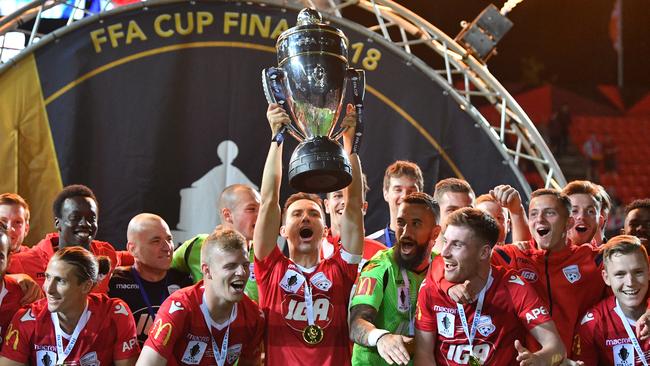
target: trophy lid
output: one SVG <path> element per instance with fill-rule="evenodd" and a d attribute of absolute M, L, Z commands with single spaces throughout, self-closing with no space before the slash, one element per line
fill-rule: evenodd
<path fill-rule="evenodd" d="M 321 14 L 317 10 L 309 8 L 303 8 L 299 13 L 297 17 L 297 26 L 301 26 L 313 24 L 322 24 L 322 18 Z"/>

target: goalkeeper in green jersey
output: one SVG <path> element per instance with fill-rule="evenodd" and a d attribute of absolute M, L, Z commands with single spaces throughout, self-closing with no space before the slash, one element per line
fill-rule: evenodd
<path fill-rule="evenodd" d="M 440 231 L 438 220 L 440 213 L 438 204 L 427 193 L 415 192 L 405 197 L 399 207 L 397 215 L 396 245 L 390 249 L 377 253 L 364 267 L 358 279 L 356 290 L 350 305 L 350 336 L 354 343 L 352 365 L 412 364 L 409 350 L 414 332 L 414 320 L 418 290 L 425 276 L 432 258 L 432 248 Z"/>
<path fill-rule="evenodd" d="M 218 205 L 221 224 L 229 228 L 235 229 L 244 236 L 249 244 L 249 257 L 251 261 L 250 275 L 244 292 L 254 301 L 258 302 L 258 293 L 252 265 L 254 256 L 251 243 L 255 224 L 260 206 L 260 194 L 253 188 L 244 184 L 234 184 L 225 188 L 220 195 Z M 174 251 L 171 267 L 190 275 L 195 283 L 202 279 L 200 254 L 203 243 L 209 234 L 199 234 L 185 242 Z"/>

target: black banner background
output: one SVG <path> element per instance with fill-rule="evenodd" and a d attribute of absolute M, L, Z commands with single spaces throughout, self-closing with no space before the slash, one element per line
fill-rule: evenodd
<path fill-rule="evenodd" d="M 265 116 L 266 104 L 261 88 L 260 75 L 262 68 L 276 65 L 273 39 L 247 29 L 240 35 L 244 14 L 249 21 L 254 13 L 263 21 L 269 16 L 271 32 L 283 19 L 290 28 L 295 24 L 296 12 L 267 6 L 215 2 L 192 5 L 184 2 L 149 7 L 145 10 L 138 6 L 68 32 L 36 51 L 36 58 L 62 178 L 64 184 L 83 183 L 95 190 L 100 202 L 100 239 L 110 241 L 118 248 L 124 245 L 128 220 L 138 212 L 153 212 L 163 216 L 173 229 L 179 221 L 180 192 L 221 162 L 217 154 L 217 145 L 228 138 L 238 145 L 239 153 L 232 163 L 258 186 L 271 135 Z M 514 175 L 488 138 L 438 85 L 386 45 L 370 41 L 364 29 L 344 26 L 333 20 L 333 24 L 343 30 L 355 47 L 350 52 L 360 50 L 353 66 L 366 68 L 366 133 L 361 151 L 362 162 L 371 187 L 366 228 L 369 233 L 385 225 L 388 215 L 381 188 L 384 168 L 397 158 L 418 162 L 425 175 L 425 191 L 431 193 L 437 179 L 456 175 L 455 166 L 480 194 L 497 184 L 508 183 L 519 188 Z M 162 31 L 174 30 L 174 13 L 178 13 L 187 28 L 187 14 L 194 18 L 194 31 L 181 36 L 176 29 L 169 38 L 157 34 L 154 25 L 158 17 L 169 15 L 172 20 L 160 22 Z M 205 18 L 210 13 L 214 21 L 198 33 L 196 20 L 200 13 Z M 382 54 L 375 67 L 364 61 L 372 47 Z M 285 149 L 285 167 L 296 143 L 290 138 Z M 445 160 L 432 143 L 434 139 L 450 158 Z M 285 179 L 283 197 L 291 193 Z M 229 27 L 227 20 L 239 22 Z M 111 46 L 111 31 L 116 44 Z"/>

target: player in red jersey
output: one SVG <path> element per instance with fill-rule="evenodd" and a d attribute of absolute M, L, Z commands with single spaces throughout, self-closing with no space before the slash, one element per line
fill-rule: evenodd
<path fill-rule="evenodd" d="M 2 222 L 7 226 L 7 230 L 11 243 L 10 253 L 18 253 L 26 251 L 30 248 L 22 243 L 29 232 L 29 226 L 30 212 L 28 204 L 20 195 L 13 193 L 4 193 L 0 195 L 0 222 Z"/>
<path fill-rule="evenodd" d="M 42 286 L 45 280 L 45 270 L 51 257 L 57 250 L 71 246 L 80 246 L 90 251 L 97 256 L 107 256 L 111 263 L 110 272 L 100 280 L 99 284 L 92 291 L 106 293 L 110 276 L 116 266 L 120 265 L 118 255 L 112 245 L 106 242 L 94 240 L 98 227 L 98 207 L 97 200 L 93 192 L 88 187 L 81 185 L 72 185 L 64 188 L 56 198 L 53 204 L 54 222 L 58 232 L 49 234 L 30 250 L 13 255 L 7 273 L 23 273 L 28 275 Z"/>
<path fill-rule="evenodd" d="M 343 194 L 343 190 L 336 191 L 327 193 L 324 203 L 325 211 L 329 216 L 330 224 L 326 241 L 323 241 L 321 249 L 322 253 L 321 258 L 327 258 L 340 249 L 340 235 L 341 219 L 345 205 Z M 365 237 L 361 263 L 359 265 L 359 269 L 379 251 L 387 249 L 385 245 L 378 241 Z M 362 176 L 362 189 L 363 213 L 365 217 L 367 211 L 368 203 L 366 200 L 366 195 L 369 190 L 365 173 Z"/>
<path fill-rule="evenodd" d="M 511 271 L 490 265 L 490 256 L 499 234 L 496 222 L 488 215 L 477 209 L 463 208 L 448 216 L 446 229 L 443 235 L 443 263 L 434 261 L 434 266 L 443 266 L 445 280 L 454 283 L 462 283 L 468 279 L 482 284 L 477 301 L 467 305 L 461 305 L 452 300 L 440 287 L 438 282 L 427 279 L 421 288 L 418 298 L 418 312 L 416 316 L 416 346 L 415 365 L 513 365 L 518 361 L 520 365 L 557 365 L 564 359 L 565 351 L 554 324 L 550 318 L 546 306 L 539 298 L 532 287 Z M 527 332 L 531 333 L 542 346 L 540 351 L 532 353 L 521 344 Z"/>
<path fill-rule="evenodd" d="M 0 365 L 6 366 L 23 365 L 51 365 L 67 363 L 85 365 L 134 365 L 139 352 L 134 321 L 128 306 L 121 300 L 108 298 L 105 294 L 90 294 L 92 287 L 97 284 L 99 275 L 108 272 L 109 266 L 107 259 L 102 257 L 98 260 L 88 251 L 80 247 L 68 247 L 58 251 L 51 259 L 46 270 L 45 289 L 48 297 L 16 312 L 6 333 L 5 341 L 0 354 Z"/>
<path fill-rule="evenodd" d="M 602 196 L 597 185 L 589 181 L 583 180 L 576 180 L 569 183 L 563 188 L 562 193 L 569 197 L 571 204 L 571 215 L 574 221 L 574 225 L 568 229 L 568 237 L 571 242 L 576 245 L 589 244 L 597 248 L 599 244 L 595 241 L 602 220 L 601 213 L 603 195 Z"/>
<path fill-rule="evenodd" d="M 261 187 L 262 202 L 254 233 L 255 272 L 259 288 L 259 303 L 267 318 L 267 331 L 265 339 L 266 365 L 294 365 L 308 363 L 318 365 L 349 365 L 351 358 L 348 337 L 347 310 L 351 288 L 355 280 L 363 246 L 363 224 L 360 163 L 356 152 L 350 155 L 353 177 L 351 185 L 344 190 L 345 206 L 341 220 L 341 249 L 325 260 L 319 261 L 319 249 L 326 230 L 323 210 L 317 195 L 299 194 L 290 197 L 285 205 L 284 220 L 279 232 L 287 241 L 290 258 L 286 258 L 276 245 L 278 230 L 282 222 L 279 204 L 280 184 L 282 173 L 282 145 L 272 141 L 265 165 Z M 270 104 L 267 115 L 274 136 L 284 124 L 289 123 L 289 117 L 278 104 Z M 354 131 L 353 125 L 345 131 L 344 145 L 349 148 Z"/>
<path fill-rule="evenodd" d="M 495 247 L 491 264 L 512 269 L 525 281 L 531 284 L 545 303 L 549 305 L 549 312 L 557 327 L 566 349 L 571 347 L 573 334 L 576 324 L 587 309 L 605 296 L 605 285 L 600 274 L 601 256 L 589 246 L 573 245 L 567 238 L 567 231 L 573 224 L 573 219 L 570 215 L 571 203 L 568 197 L 557 190 L 541 189 L 532 193 L 529 208 L 529 227 L 533 240 L 519 244 Z M 457 285 L 447 291 L 450 296 L 460 302 L 464 302 L 475 297 L 480 287 L 470 281 L 468 285 L 469 291 L 464 295 L 459 295 L 457 290 L 463 288 L 466 284 Z M 527 344 L 532 350 L 538 350 L 539 346 L 532 337 L 528 337 Z M 436 279 L 443 276 L 439 273 L 431 272 Z M 443 288 L 448 289 L 447 285 L 443 283 Z"/>
<path fill-rule="evenodd" d="M 9 276 L 5 276 L 6 269 L 9 259 L 11 243 L 9 235 L 4 230 L 4 228 L 0 228 L 0 339 L 4 339 L 4 334 L 15 312 L 21 305 L 20 301 L 23 295 L 22 291 L 16 280 Z"/>
<path fill-rule="evenodd" d="M 646 297 L 648 290 L 649 271 L 647 251 L 636 236 L 622 235 L 613 238 L 603 246 L 604 269 L 602 273 L 603 278 L 614 294 L 603 300 L 587 311 L 577 328 L 572 349 L 572 359 L 579 361 L 575 364 L 588 366 L 607 365 L 648 365 L 650 361 L 650 339 L 640 340 L 636 337 L 634 330 L 639 319 L 646 311 Z"/>
<path fill-rule="evenodd" d="M 194 285 L 175 292 L 161 305 L 137 363 L 138 366 L 149 365 L 178 365 L 182 364 L 205 365 L 233 365 L 237 363 L 242 366 L 259 364 L 261 342 L 264 329 L 264 318 L 257 305 L 243 293 L 249 276 L 248 244 L 245 238 L 233 229 L 218 226 L 206 239 L 201 248 L 201 256 L 203 280 Z"/>

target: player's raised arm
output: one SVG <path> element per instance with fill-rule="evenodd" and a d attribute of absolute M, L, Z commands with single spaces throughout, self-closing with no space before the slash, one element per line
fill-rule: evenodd
<path fill-rule="evenodd" d="M 344 198 L 345 206 L 342 217 L 341 228 L 341 242 L 344 249 L 351 254 L 361 255 L 363 251 L 364 235 L 363 216 L 362 175 L 360 159 L 357 153 L 352 152 L 349 157 L 352 170 L 352 182 L 344 191 Z M 348 113 L 344 119 L 346 130 L 343 137 L 346 152 L 351 151 L 351 145 L 355 129 L 353 121 L 356 121 L 356 116 L 353 109 L 348 106 Z"/>
<path fill-rule="evenodd" d="M 280 188 L 282 173 L 282 144 L 271 141 L 267 157 L 264 168 L 261 186 L 261 204 L 255 227 L 253 241 L 255 258 L 262 260 L 269 255 L 275 246 L 278 232 L 281 222 L 281 212 L 279 204 Z M 270 104 L 267 110 L 267 116 L 272 132 L 272 137 L 276 135 L 283 125 L 290 123 L 289 117 L 282 107 L 277 104 Z"/>

